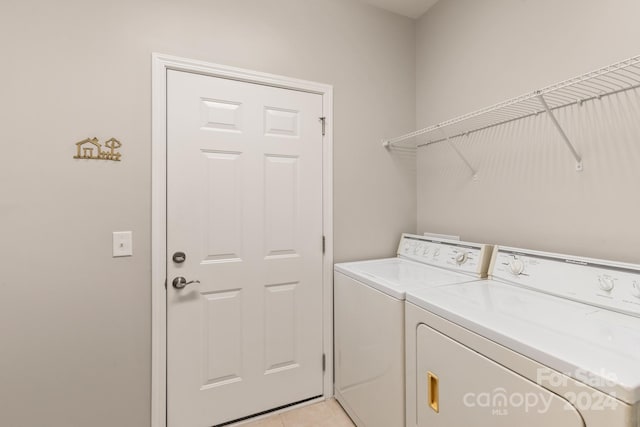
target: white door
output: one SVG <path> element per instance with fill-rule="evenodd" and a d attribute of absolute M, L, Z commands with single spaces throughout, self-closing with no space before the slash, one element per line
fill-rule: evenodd
<path fill-rule="evenodd" d="M 322 95 L 170 70 L 167 75 L 167 404 L 168 427 L 209 427 L 323 394 L 322 295 L 322 136 Z M 172 285 L 180 276 L 190 283 L 180 290 Z M 180 251 L 186 255 L 183 263 L 177 255 Z"/>

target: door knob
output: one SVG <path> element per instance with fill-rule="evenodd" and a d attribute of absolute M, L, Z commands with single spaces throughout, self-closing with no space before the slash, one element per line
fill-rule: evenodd
<path fill-rule="evenodd" d="M 178 289 L 182 289 L 186 287 L 187 285 L 195 283 L 200 283 L 200 281 L 198 280 L 187 281 L 184 277 L 177 277 L 173 279 L 172 284 L 174 288 Z"/>

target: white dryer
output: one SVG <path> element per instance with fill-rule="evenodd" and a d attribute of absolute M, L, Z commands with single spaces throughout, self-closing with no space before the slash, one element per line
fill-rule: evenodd
<path fill-rule="evenodd" d="M 402 234 L 396 258 L 383 259 L 337 264 L 334 271 L 335 361 L 335 396 L 358 427 L 404 427 L 405 404 L 404 393 L 404 306 L 405 292 L 409 289 L 423 288 L 455 283 L 461 283 L 486 277 L 490 256 L 491 247 L 485 245 Z"/>
<path fill-rule="evenodd" d="M 505 247 L 495 247 L 488 280 L 407 292 L 406 323 L 407 427 L 486 426 L 639 427 L 640 413 L 640 266 Z"/>

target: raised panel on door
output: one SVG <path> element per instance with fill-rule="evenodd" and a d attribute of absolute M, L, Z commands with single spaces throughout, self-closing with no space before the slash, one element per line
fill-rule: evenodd
<path fill-rule="evenodd" d="M 566 400 L 484 356 L 440 333 L 424 324 L 419 324 L 415 332 L 417 345 L 416 364 L 416 414 L 406 414 L 416 419 L 419 427 L 481 426 L 504 427 L 544 427 L 548 426 L 585 427 L 582 418 L 576 409 Z"/>
<path fill-rule="evenodd" d="M 266 155 L 264 160 L 265 210 L 265 244 L 266 248 L 265 255 L 267 259 L 275 257 L 297 257 L 299 219 L 299 204 L 302 196 L 299 192 L 299 181 L 298 174 L 299 158 L 294 156 Z"/>
<path fill-rule="evenodd" d="M 243 376 L 242 353 L 242 294 L 240 290 L 232 290 L 221 292 L 207 292 L 201 294 L 202 308 L 202 357 L 203 389 L 223 386 L 234 382 L 241 381 Z"/>
<path fill-rule="evenodd" d="M 299 124 L 300 112 L 296 110 L 289 110 L 275 107 L 265 106 L 265 118 L 264 122 L 265 126 L 265 135 L 270 136 L 299 137 Z"/>
<path fill-rule="evenodd" d="M 299 283 L 286 283 L 284 284 L 270 285 L 265 287 L 265 319 L 264 323 L 265 329 L 265 375 L 275 374 L 283 370 L 299 368 L 299 343 L 297 337 L 296 304 L 296 291 Z"/>
<path fill-rule="evenodd" d="M 242 133 L 242 127 L 243 107 L 242 103 L 231 100 L 218 100 L 201 98 L 201 125 L 202 129 L 209 129 L 213 131 L 217 131 L 238 133 Z"/>
<path fill-rule="evenodd" d="M 237 261 L 241 260 L 243 223 L 243 191 L 242 182 L 243 163 L 242 152 L 226 152 L 202 150 L 204 159 L 205 179 L 204 192 L 201 196 L 204 202 L 202 240 L 203 249 L 202 262 L 207 263 L 229 261 Z"/>
<path fill-rule="evenodd" d="M 167 291 L 168 333 L 168 427 L 210 426 L 230 421 L 322 394 L 322 257 L 321 246 L 322 224 L 322 139 L 317 119 L 321 114 L 321 97 L 317 95 L 175 71 L 168 71 L 168 150 L 167 213 L 168 279 L 178 276 L 200 281 L 180 290 L 169 286 Z M 183 264 L 172 263 L 171 253 L 182 250 L 188 256 Z"/>

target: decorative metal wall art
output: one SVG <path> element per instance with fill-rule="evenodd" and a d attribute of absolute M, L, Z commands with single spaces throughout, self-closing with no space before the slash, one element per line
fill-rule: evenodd
<path fill-rule="evenodd" d="M 76 143 L 77 153 L 73 158 L 78 159 L 109 160 L 116 161 L 120 161 L 121 155 L 117 150 L 122 146 L 121 142 L 114 138 L 108 140 L 103 144 L 109 150 L 103 150 L 103 146 L 100 144 L 98 139 L 94 137 L 95 138 L 87 138 Z"/>

